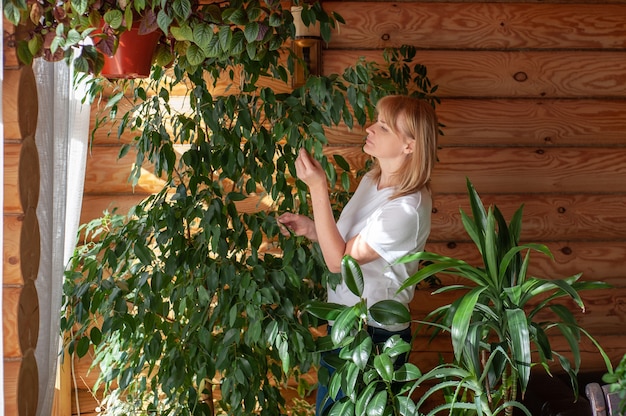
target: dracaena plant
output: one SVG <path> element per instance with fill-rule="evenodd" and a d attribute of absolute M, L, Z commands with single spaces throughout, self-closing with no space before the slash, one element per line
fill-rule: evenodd
<path fill-rule="evenodd" d="M 422 375 L 418 367 L 408 361 L 395 370 L 394 363 L 401 355 L 410 353 L 411 345 L 395 334 L 382 345 L 375 345 L 366 328 L 370 318 L 382 324 L 389 325 L 407 323 L 411 321 L 410 313 L 404 305 L 394 300 L 386 300 L 378 302 L 368 308 L 366 300 L 362 296 L 364 285 L 362 272 L 357 262 L 347 254 L 341 261 L 341 275 L 351 292 L 360 298 L 359 302 L 353 305 L 343 305 L 319 301 L 312 301 L 306 306 L 306 310 L 319 319 L 333 321 L 330 334 L 318 339 L 318 349 L 322 351 L 336 350 L 337 354 L 328 354 L 326 360 L 335 370 L 331 376 L 323 366 L 319 372 L 319 382 L 328 385 L 327 399 L 334 402 L 323 414 L 332 416 L 355 415 L 416 415 L 417 407 L 408 393 L 414 388 L 416 382 Z"/>
<path fill-rule="evenodd" d="M 447 274 L 463 279 L 466 283 L 442 287 L 434 293 L 460 292 L 456 300 L 431 312 L 423 323 L 431 327 L 438 333 L 450 333 L 454 356 L 453 362 L 443 364 L 424 375 L 420 382 L 443 379 L 424 395 L 418 405 L 436 392 L 445 394 L 450 400 L 432 412 L 456 410 L 457 414 L 510 414 L 515 406 L 527 412 L 520 401 L 527 388 L 533 366 L 540 365 L 550 372 L 550 363 L 556 359 L 570 377 L 574 392 L 577 391 L 577 374 L 581 361 L 579 345 L 582 336 L 589 337 L 608 363 L 607 356 L 591 335 L 578 325 L 574 315 L 559 299 L 569 299 L 584 312 L 584 304 L 579 292 L 589 289 L 608 287 L 605 283 L 580 280 L 581 274 L 563 278 L 541 278 L 528 275 L 530 253 L 535 252 L 552 257 L 546 245 L 530 243 L 520 244 L 523 205 L 516 211 L 508 225 L 497 206 L 485 208 L 472 183 L 466 179 L 472 216 L 461 210 L 462 221 L 469 236 L 482 256 L 482 265 L 476 266 L 461 260 L 427 252 L 407 256 L 400 261 L 426 261 L 430 263 L 405 282 L 406 286 L 416 284 L 430 276 Z M 552 348 L 551 338 L 555 336 L 561 336 L 567 341 L 573 362 Z"/>

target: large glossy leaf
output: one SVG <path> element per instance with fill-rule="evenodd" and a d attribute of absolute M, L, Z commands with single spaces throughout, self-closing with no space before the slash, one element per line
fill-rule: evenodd
<path fill-rule="evenodd" d="M 374 366 L 379 375 L 385 382 L 390 383 L 393 378 L 393 364 L 389 356 L 383 354 L 375 356 L 374 361 Z"/>
<path fill-rule="evenodd" d="M 369 358 L 372 353 L 373 344 L 372 340 L 366 330 L 361 330 L 356 336 L 352 344 L 353 347 L 351 357 L 353 361 L 359 369 L 364 370 L 367 365 Z"/>
<path fill-rule="evenodd" d="M 332 326 L 331 333 L 331 338 L 335 345 L 339 345 L 350 333 L 355 327 L 358 318 L 356 307 L 348 307 L 341 312 L 337 317 Z"/>
<path fill-rule="evenodd" d="M 417 366 L 411 363 L 404 363 L 399 369 L 394 372 L 393 377 L 393 381 L 404 382 L 415 380 L 422 376 L 422 373 Z"/>
<path fill-rule="evenodd" d="M 347 306 L 339 304 L 329 302 L 317 301 L 314 300 L 305 305 L 305 310 L 320 319 L 332 321 L 336 319 L 339 315 Z"/>
<path fill-rule="evenodd" d="M 371 416 L 382 416 L 386 414 L 385 411 L 387 403 L 387 399 L 388 395 L 386 390 L 382 390 L 376 394 L 370 402 L 367 407 L 366 415 Z"/>
<path fill-rule="evenodd" d="M 367 414 L 366 410 L 371 400 L 376 392 L 376 383 L 369 383 L 359 395 L 356 400 L 355 405 L 355 414 L 359 415 L 363 415 Z"/>
<path fill-rule="evenodd" d="M 347 397 L 334 403 L 329 412 L 328 416 L 354 416 L 354 407 Z"/>
<path fill-rule="evenodd" d="M 404 416 L 412 416 L 418 414 L 415 404 L 411 398 L 406 396 L 398 396 L 400 395 L 394 397 L 394 406 L 398 409 L 399 415 Z"/>
<path fill-rule="evenodd" d="M 391 325 L 407 323 L 411 321 L 411 316 L 409 311 L 404 305 L 397 301 L 389 299 L 387 300 L 379 301 L 370 307 L 369 311 L 372 318 L 381 325 Z"/>
<path fill-rule="evenodd" d="M 341 264 L 341 274 L 346 284 L 352 293 L 357 297 L 361 297 L 363 292 L 364 286 L 363 275 L 360 267 L 357 261 L 349 255 L 345 255 L 342 259 Z"/>
<path fill-rule="evenodd" d="M 531 361 L 530 338 L 527 318 L 525 312 L 521 309 L 507 309 L 506 314 L 508 327 L 508 331 L 510 339 L 513 364 L 517 371 L 523 393 L 526 391 L 530 375 Z"/>
<path fill-rule="evenodd" d="M 355 401 L 358 393 L 356 389 L 357 383 L 359 379 L 360 370 L 358 366 L 354 363 L 350 362 L 346 362 L 342 370 L 341 375 L 342 379 L 341 386 L 342 393 L 350 397 L 352 401 Z"/>

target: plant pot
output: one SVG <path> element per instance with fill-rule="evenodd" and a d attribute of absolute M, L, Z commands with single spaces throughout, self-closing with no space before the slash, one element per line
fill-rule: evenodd
<path fill-rule="evenodd" d="M 144 78 L 149 76 L 153 59 L 153 56 L 161 34 L 158 30 L 144 35 L 140 35 L 138 26 L 133 25 L 131 29 L 121 33 L 117 50 L 113 56 L 104 55 L 104 64 L 101 75 L 109 79 L 121 79 Z"/>

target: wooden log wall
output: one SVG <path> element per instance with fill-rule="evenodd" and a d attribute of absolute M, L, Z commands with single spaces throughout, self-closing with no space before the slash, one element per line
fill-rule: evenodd
<path fill-rule="evenodd" d="M 433 180 L 435 195 L 432 232 L 426 249 L 479 264 L 479 256 L 461 225 L 459 208 L 469 212 L 465 182 L 469 177 L 487 204 L 496 203 L 508 218 L 524 203 L 523 241 L 546 243 L 555 255 L 555 261 L 535 255 L 531 272 L 539 277 L 565 277 L 582 271 L 585 280 L 603 280 L 615 288 L 584 293 L 586 313 L 576 313 L 580 323 L 598 340 L 615 362 L 625 353 L 623 327 L 626 320 L 624 264 L 626 257 L 626 78 L 626 2 L 579 1 L 471 2 L 366 2 L 324 2 L 325 8 L 343 15 L 346 21 L 323 55 L 326 74 L 339 71 L 360 56 L 379 61 L 382 47 L 410 44 L 418 48 L 417 61 L 425 65 L 442 101 L 437 113 L 445 126 Z M 413 360 L 425 369 L 438 362 L 440 352 L 450 353 L 449 340 L 439 340 L 428 346 L 426 338 L 420 338 L 414 347 Z M 349 161 L 358 157 L 363 132 L 338 131 L 331 142 Z M 433 297 L 428 290 L 418 290 L 413 303 L 413 317 L 418 320 L 435 307 L 452 300 L 443 296 Z M 583 371 L 604 370 L 603 363 L 591 342 L 582 341 Z M 556 347 L 567 349 L 563 340 L 555 338 Z"/>
<path fill-rule="evenodd" d="M 339 13 L 346 21 L 323 51 L 324 74 L 340 72 L 361 57 L 380 61 L 383 47 L 411 44 L 418 48 L 417 61 L 426 65 L 431 80 L 439 86 L 439 118 L 445 126 L 440 142 L 439 160 L 433 180 L 435 195 L 432 232 L 426 249 L 478 263 L 479 258 L 460 222 L 459 209 L 469 210 L 464 179 L 469 177 L 486 203 L 496 203 L 508 219 L 519 206 L 524 203 L 523 241 L 547 243 L 555 257 L 553 261 L 536 254 L 531 264 L 531 273 L 541 277 L 564 277 L 581 271 L 585 280 L 601 280 L 612 284 L 615 288 L 584 293 L 586 312 L 576 314 L 583 326 L 601 343 L 615 363 L 625 352 L 623 327 L 626 323 L 626 287 L 625 278 L 626 238 L 626 0 L 603 0 L 451 1 L 323 1 L 325 9 Z M 121 212 L 161 187 L 161 181 L 146 174 L 134 190 L 126 181 L 133 157 L 117 160 L 119 141 L 104 130 L 98 131 L 88 163 L 81 222 L 100 216 L 103 210 L 119 207 Z M 364 161 L 360 148 L 364 131 L 331 130 L 328 153 L 339 153 L 352 162 Z M 424 336 L 415 342 L 412 359 L 421 368 L 429 368 L 452 349 L 445 338 L 429 345 Z M 75 364 L 80 415 L 95 415 L 96 400 L 85 387 L 93 385 L 94 375 L 87 375 L 88 360 Z M 415 320 L 451 298 L 433 297 L 428 290 L 419 289 L 412 304 Z M 7 251 L 12 246 L 5 241 L 5 305 L 17 296 L 7 292 L 24 287 L 20 280 L 7 281 L 18 266 Z M 582 341 L 583 371 L 604 371 L 599 355 L 590 342 Z M 9 181 L 16 171 L 17 146 L 23 145 L 21 139 L 8 143 L 5 173 Z M 8 209 L 5 201 L 5 229 L 20 230 L 23 213 L 17 205 Z M 7 315 L 5 311 L 5 356 L 7 352 Z M 556 337 L 555 346 L 566 349 L 565 343 Z M 15 359 L 22 360 L 15 347 Z M 74 399 L 71 413 L 77 413 Z"/>
<path fill-rule="evenodd" d="M 38 272 L 40 251 L 39 226 L 36 211 L 39 194 L 39 161 L 35 140 L 38 111 L 35 77 L 31 67 L 21 67 L 18 63 L 14 51 L 12 39 L 16 31 L 5 18 L 3 25 L 5 33 L 3 79 L 4 168 L 4 195 L 3 218 L 4 223 L 3 244 L 3 279 L 2 283 L 3 313 L 4 415 L 34 416 L 37 410 L 39 377 L 35 351 L 38 342 L 39 320 L 38 294 L 35 285 Z"/>

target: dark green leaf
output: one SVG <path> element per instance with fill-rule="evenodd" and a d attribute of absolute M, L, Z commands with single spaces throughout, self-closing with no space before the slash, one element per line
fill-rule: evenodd
<path fill-rule="evenodd" d="M 342 258 L 341 265 L 341 273 L 344 280 L 346 284 L 350 290 L 355 296 L 359 297 L 362 295 L 364 287 L 363 277 L 361 269 L 359 265 L 355 259 L 348 255 L 346 255 Z"/>
<path fill-rule="evenodd" d="M 371 306 L 369 311 L 372 318 L 381 325 L 390 325 L 407 323 L 411 321 L 411 316 L 406 306 L 394 300 L 382 300 Z"/>

